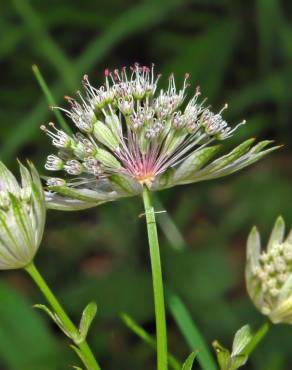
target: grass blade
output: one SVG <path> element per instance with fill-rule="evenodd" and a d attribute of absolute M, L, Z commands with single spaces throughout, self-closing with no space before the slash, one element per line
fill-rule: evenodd
<path fill-rule="evenodd" d="M 180 298 L 172 293 L 167 293 L 167 302 L 172 315 L 177 324 L 190 347 L 191 350 L 198 350 L 197 358 L 203 370 L 218 370 L 218 369 L 206 343 L 198 329 L 194 323 L 189 312 L 183 303 Z"/>
<path fill-rule="evenodd" d="M 36 65 L 32 65 L 32 70 L 41 88 L 41 89 L 45 96 L 50 106 L 56 106 L 57 104 L 54 98 L 52 93 L 49 88 L 41 73 L 39 67 Z M 57 120 L 64 131 L 70 134 L 72 133 L 72 132 L 70 128 L 64 119 L 61 113 L 58 109 L 54 109 L 53 111 L 55 115 Z"/>
<path fill-rule="evenodd" d="M 150 335 L 140 326 L 129 316 L 126 314 L 121 314 L 121 318 L 125 325 L 131 330 L 140 338 L 153 349 L 156 351 L 156 340 Z M 182 366 L 179 362 L 173 355 L 169 354 L 168 355 L 168 363 L 170 367 L 174 370 L 181 370 Z"/>

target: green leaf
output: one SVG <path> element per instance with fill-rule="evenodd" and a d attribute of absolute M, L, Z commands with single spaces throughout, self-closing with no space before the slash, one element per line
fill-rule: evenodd
<path fill-rule="evenodd" d="M 79 328 L 80 337 L 78 338 L 77 343 L 79 343 L 83 342 L 86 338 L 90 327 L 96 315 L 97 311 L 97 306 L 95 302 L 92 302 L 87 305 L 82 314 L 82 315 L 80 323 Z"/>
<path fill-rule="evenodd" d="M 57 105 L 52 93 L 41 73 L 40 68 L 36 65 L 32 65 L 32 70 L 40 86 L 42 91 L 46 98 L 50 106 L 56 107 Z M 59 109 L 54 109 L 53 111 L 60 125 L 65 132 L 72 135 L 72 131 L 64 119 Z"/>
<path fill-rule="evenodd" d="M 195 351 L 191 353 L 186 360 L 183 365 L 182 370 L 192 370 L 193 363 L 197 355 L 197 351 Z"/>
<path fill-rule="evenodd" d="M 0 282 L 0 300 L 2 303 L 0 306 L 0 343 L 1 365 L 10 370 L 54 370 L 63 368 L 68 360 L 65 353 L 61 355 L 58 342 L 55 339 L 50 329 L 43 319 L 32 310 L 29 302 L 17 292 L 2 282 Z"/>
<path fill-rule="evenodd" d="M 198 349 L 198 360 L 203 370 L 217 370 L 217 367 L 213 358 L 204 339 L 192 319 L 187 309 L 179 297 L 171 293 L 169 293 L 167 297 L 168 306 L 175 320 L 191 349 Z"/>
<path fill-rule="evenodd" d="M 156 351 L 156 340 L 150 335 L 140 326 L 128 315 L 123 313 L 122 315 L 121 313 L 121 318 L 125 325 L 131 330 L 147 344 Z M 170 367 L 174 370 L 179 370 L 181 369 L 181 365 L 177 359 L 172 355 L 168 353 L 168 363 Z"/>
<path fill-rule="evenodd" d="M 217 356 L 217 359 L 221 370 L 229 370 L 230 356 L 231 358 L 230 354 L 229 350 L 228 350 L 221 345 L 218 341 L 214 341 L 212 344 Z"/>
<path fill-rule="evenodd" d="M 56 317 L 54 313 L 45 305 L 41 304 L 36 304 L 32 307 L 42 310 L 44 312 L 56 323 Z"/>
<path fill-rule="evenodd" d="M 245 325 L 237 331 L 234 337 L 232 349 L 232 355 L 235 355 L 244 353 L 247 346 L 250 342 L 252 338 L 251 330 L 249 325 Z"/>
<path fill-rule="evenodd" d="M 90 369 L 90 364 L 88 367 L 87 365 L 87 361 L 85 357 L 84 358 L 83 354 L 78 347 L 74 345 L 70 345 L 70 348 L 74 350 L 74 351 L 80 359 L 82 363 L 86 365 L 87 369 Z"/>
<path fill-rule="evenodd" d="M 65 328 L 61 320 L 58 315 L 49 309 L 46 305 L 40 304 L 35 304 L 33 307 L 41 310 L 45 312 L 54 322 L 61 330 L 64 334 L 75 342 L 75 337 L 74 333 L 69 333 Z"/>
<path fill-rule="evenodd" d="M 230 351 L 223 347 L 218 341 L 213 341 L 213 347 L 216 352 L 218 362 L 221 370 L 236 370 L 247 362 L 248 358 L 251 353 L 267 332 L 268 328 L 268 324 L 264 324 L 258 331 L 255 335 L 252 334 L 249 325 L 245 325 L 237 331 L 234 337 L 231 355 Z"/>

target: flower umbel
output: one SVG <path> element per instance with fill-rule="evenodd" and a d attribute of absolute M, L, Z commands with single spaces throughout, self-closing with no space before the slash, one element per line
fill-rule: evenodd
<path fill-rule="evenodd" d="M 252 147 L 253 139 L 248 140 L 221 158 L 213 160 L 221 147 L 212 143 L 223 141 L 231 136 L 244 121 L 232 128 L 222 117 L 226 104 L 218 113 L 214 113 L 200 99 L 200 92 L 197 87 L 192 98 L 187 103 L 186 98 L 189 77 L 186 73 L 182 87 L 178 90 L 173 74 L 169 78 L 168 89 L 157 91 L 159 75 L 155 75 L 153 66 L 150 68 L 136 64 L 127 71 L 126 67 L 121 70 L 105 71 L 105 84 L 99 88 L 92 87 L 86 75 L 83 80 L 84 94 L 78 93 L 78 100 L 67 97 L 71 109 L 60 108 L 74 123 L 78 132 L 73 135 L 68 134 L 49 123 L 49 128 L 42 126 L 43 130 L 52 138 L 52 143 L 58 150 L 57 155 L 49 155 L 45 167 L 51 171 L 65 171 L 67 179 L 57 178 L 50 178 L 47 183 L 49 191 L 47 198 L 49 207 L 63 209 L 76 209 L 87 208 L 122 197 L 141 194 L 144 184 L 151 190 L 159 190 L 177 185 L 201 181 L 216 178 L 230 174 L 254 162 L 275 148 L 264 149 L 270 142 L 265 140 Z"/>
<path fill-rule="evenodd" d="M 42 237 L 44 228 L 46 212 L 44 194 L 38 173 L 33 165 L 29 162 L 29 169 L 20 164 L 21 184 L 19 184 L 14 176 L 5 166 L 1 161 L 0 164 L 0 270 L 24 268 L 32 262 L 40 244 Z"/>
<path fill-rule="evenodd" d="M 255 226 L 249 234 L 247 245 L 247 254 L 246 277 L 247 289 L 250 296 L 255 305 L 263 314 L 268 316 L 273 323 L 287 323 L 292 324 L 292 229 L 286 239 L 284 239 L 285 225 L 283 218 L 279 217 L 275 224 L 268 243 L 266 251 L 261 251 L 260 236 Z"/>

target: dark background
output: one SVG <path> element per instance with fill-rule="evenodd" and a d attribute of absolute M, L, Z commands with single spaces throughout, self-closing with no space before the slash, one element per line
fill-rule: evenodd
<path fill-rule="evenodd" d="M 55 119 L 31 71 L 32 63 L 38 64 L 59 105 L 64 105 L 62 95 L 73 95 L 83 74 L 88 73 L 95 84 L 102 82 L 104 67 L 113 68 L 138 62 L 149 64 L 153 62 L 165 77 L 172 71 L 181 80 L 185 72 L 190 72 L 193 85 L 200 85 L 203 93 L 217 111 L 226 101 L 230 104 L 225 116 L 233 125 L 244 118 L 249 122 L 225 145 L 238 144 L 245 138 L 272 139 L 284 147 L 250 168 L 224 179 L 175 188 L 158 194 L 161 204 L 157 209 L 166 209 L 180 231 L 170 226 L 166 214 L 157 216 L 165 228 L 160 233 L 165 280 L 184 300 L 209 344 L 216 338 L 229 347 L 234 331 L 247 322 L 256 328 L 264 321 L 247 297 L 244 280 L 245 248 L 246 237 L 252 225 L 259 225 L 265 242 L 277 216 L 282 213 L 290 228 L 292 219 L 291 193 L 292 47 L 291 1 L 264 0 L 250 1 L 192 0 L 148 0 L 143 1 L 113 0 L 85 1 L 53 0 L 47 1 L 1 0 L 0 49 L 1 82 L 0 99 L 0 158 L 12 168 L 16 169 L 16 158 L 31 158 L 42 172 L 46 154 L 52 151 L 51 143 L 39 129 L 40 125 Z M 98 303 L 98 315 L 88 338 L 105 370 L 155 369 L 155 357 L 152 351 L 124 327 L 119 318 L 120 312 L 127 312 L 152 333 L 154 329 L 150 270 L 144 220 L 138 217 L 142 210 L 141 199 L 132 198 L 78 213 L 49 212 L 44 242 L 36 258 L 37 264 L 76 322 L 84 306 L 93 299 Z M 4 370 L 60 370 L 78 362 L 68 347 L 68 342 L 42 313 L 32 309 L 32 304 L 43 302 L 43 298 L 23 272 L 1 272 L 0 293 L 0 368 Z M 292 328 L 275 325 L 245 368 L 261 370 L 287 370 L 291 368 Z M 190 351 L 169 314 L 169 339 L 171 351 L 183 360 Z"/>

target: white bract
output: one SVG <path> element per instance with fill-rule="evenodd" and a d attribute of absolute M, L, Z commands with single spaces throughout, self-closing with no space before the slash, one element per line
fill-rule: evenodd
<path fill-rule="evenodd" d="M 283 218 L 279 217 L 276 222 L 270 237 L 266 251 L 261 251 L 260 236 L 255 226 L 248 237 L 247 248 L 246 281 L 248 293 L 255 305 L 263 314 L 268 316 L 273 323 L 287 323 L 292 324 L 292 229 L 286 239 L 284 239 L 285 226 Z"/>
<path fill-rule="evenodd" d="M 222 117 L 226 105 L 217 113 L 213 113 L 209 106 L 205 106 L 204 101 L 199 101 L 200 93 L 198 87 L 188 102 L 186 93 L 190 75 L 186 75 L 181 89 L 177 89 L 173 74 L 169 78 L 168 88 L 157 91 L 159 76 L 155 76 L 154 69 L 136 64 L 128 72 L 125 68 L 111 72 L 105 70 L 105 84 L 97 89 L 90 84 L 87 75 L 83 79 L 84 94 L 78 93 L 78 100 L 67 97 L 71 109 L 60 108 L 75 124 L 75 133 L 71 135 L 59 129 L 51 122 L 48 127 L 41 127 L 52 139 L 52 143 L 57 149 L 58 153 L 49 155 L 45 166 L 48 171 L 63 171 L 66 175 L 49 178 L 47 182 L 49 192 L 47 194 L 48 207 L 67 210 L 87 208 L 123 197 L 141 194 L 144 185 L 154 191 L 178 185 L 218 178 L 235 172 L 253 163 L 275 148 L 264 149 L 271 141 L 263 141 L 253 146 L 254 139 L 247 140 L 230 152 L 216 159 L 220 146 L 213 143 L 223 141 L 231 136 L 244 121 L 232 128 Z"/>
<path fill-rule="evenodd" d="M 21 183 L 19 184 L 14 176 L 5 166 L 1 161 L 0 164 L 0 270 L 24 268 L 31 263 L 39 247 L 43 235 L 46 212 L 44 194 L 38 173 L 32 164 L 29 162 L 29 169 L 20 164 Z"/>

